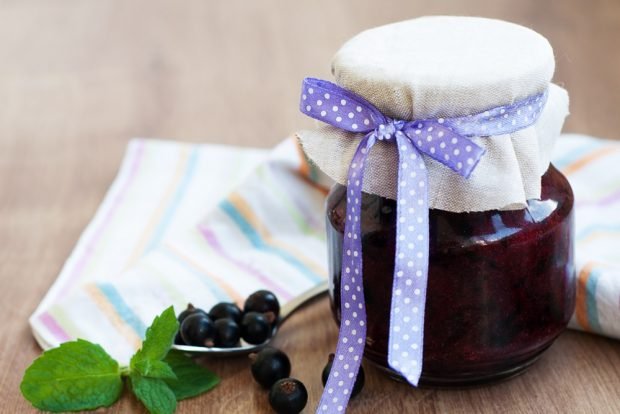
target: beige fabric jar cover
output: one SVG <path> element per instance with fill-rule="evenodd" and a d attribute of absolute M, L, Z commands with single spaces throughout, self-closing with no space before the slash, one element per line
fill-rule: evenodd
<path fill-rule="evenodd" d="M 420 18 L 379 27 L 360 33 L 342 46 L 333 59 L 332 70 L 337 84 L 365 98 L 388 117 L 404 120 L 447 118 L 479 113 L 487 109 L 510 104 L 549 89 L 547 103 L 537 122 L 532 126 L 508 135 L 471 138 L 487 151 L 470 177 L 466 179 L 426 156 L 429 177 L 429 207 L 454 212 L 461 212 L 525 208 L 527 200 L 541 197 L 541 177 L 548 168 L 552 149 L 568 113 L 568 95 L 564 89 L 550 83 L 555 67 L 553 52 L 549 42 L 540 34 L 519 25 L 485 18 L 436 16 Z M 345 183 L 350 162 L 362 136 L 320 123 L 318 129 L 298 132 L 298 137 L 305 151 L 313 162 L 330 177 L 341 184 Z M 364 183 L 364 191 L 396 200 L 396 176 L 398 157 L 395 146 L 380 141 L 370 153 Z"/>

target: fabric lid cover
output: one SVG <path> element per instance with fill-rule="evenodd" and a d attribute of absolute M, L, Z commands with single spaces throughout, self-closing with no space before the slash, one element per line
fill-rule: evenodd
<path fill-rule="evenodd" d="M 396 23 L 364 31 L 344 44 L 333 59 L 332 70 L 337 84 L 363 97 L 391 118 L 407 120 L 462 116 L 509 104 L 549 88 L 548 101 L 539 119 L 533 126 L 508 135 L 472 138 L 476 143 L 486 149 L 486 153 L 468 180 L 431 159 L 426 157 L 429 175 L 429 204 L 431 208 L 457 212 L 524 208 L 528 199 L 539 198 L 541 189 L 540 177 L 548 168 L 552 148 L 568 113 L 568 96 L 565 90 L 550 83 L 555 66 L 552 48 L 543 36 L 522 26 L 498 20 L 470 17 L 432 16 Z M 362 135 L 343 131 L 321 123 L 316 130 L 302 131 L 297 134 L 309 158 L 331 178 L 343 184 L 354 152 Z M 370 153 L 363 191 L 396 199 L 396 171 L 398 158 L 395 146 L 380 141 Z"/>

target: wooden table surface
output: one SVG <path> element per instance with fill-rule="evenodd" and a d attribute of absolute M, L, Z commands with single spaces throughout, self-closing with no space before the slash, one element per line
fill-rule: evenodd
<path fill-rule="evenodd" d="M 330 58 L 344 40 L 365 28 L 424 14 L 468 14 L 503 18 L 530 26 L 547 36 L 554 46 L 557 59 L 556 81 L 570 90 L 572 114 L 564 130 L 614 138 L 620 138 L 620 2 L 616 0 L 568 1 L 520 0 L 435 2 L 420 0 L 386 2 L 324 0 L 304 3 L 283 0 L 251 1 L 7 0 L 0 2 L 0 305 L 4 318 L 0 355 L 0 413 L 35 412 L 21 396 L 18 389 L 24 370 L 40 352 L 26 321 L 53 281 L 115 175 L 128 139 L 136 136 L 266 147 L 271 146 L 296 129 L 312 125 L 296 111 L 300 80 L 307 75 L 329 78 Z M 523 376 L 495 386 L 459 391 L 418 390 L 390 381 L 368 366 L 366 391 L 349 406 L 352 413 L 554 413 L 620 413 L 620 341 L 569 331 Z M 319 376 L 327 355 L 335 347 L 336 333 L 325 298 L 293 316 L 275 342 L 292 358 L 293 374 L 308 386 L 310 398 L 306 413 L 312 412 L 322 391 Z M 180 403 L 179 413 L 269 413 L 266 394 L 253 383 L 246 358 L 204 361 L 224 379 L 220 387 L 204 396 Z M 127 394 L 108 413 L 144 412 L 134 398 Z"/>

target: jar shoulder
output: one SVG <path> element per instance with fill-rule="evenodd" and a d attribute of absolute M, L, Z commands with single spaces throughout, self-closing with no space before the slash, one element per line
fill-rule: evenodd
<path fill-rule="evenodd" d="M 552 164 L 541 179 L 541 198 L 529 200 L 525 209 L 500 211 L 496 210 L 480 212 L 456 213 L 431 209 L 429 213 L 430 244 L 446 249 L 453 247 L 462 248 L 472 244 L 490 243 L 512 239 L 516 242 L 522 241 L 569 221 L 572 216 L 573 204 L 573 193 L 567 180 Z M 363 193 L 361 207 L 361 224 L 363 236 L 379 232 L 394 232 L 396 225 L 396 201 L 371 194 Z M 337 183 L 332 189 L 327 199 L 327 217 L 332 227 L 343 233 L 346 213 L 346 187 Z"/>

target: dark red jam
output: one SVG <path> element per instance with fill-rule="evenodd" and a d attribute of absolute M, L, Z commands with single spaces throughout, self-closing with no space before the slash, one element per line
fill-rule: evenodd
<path fill-rule="evenodd" d="M 528 201 L 528 207 L 522 210 L 455 213 L 430 209 L 430 258 L 425 315 L 424 358 L 421 385 L 442 386 L 462 386 L 496 380 L 517 374 L 534 362 L 565 328 L 574 309 L 575 295 L 573 252 L 573 196 L 569 183 L 559 171 L 552 166 L 542 177 L 542 198 Z M 367 335 L 365 353 L 367 359 L 397 376 L 387 365 L 389 314 L 394 264 L 396 223 L 396 205 L 394 200 L 363 193 L 361 213 L 364 287 L 367 310 Z M 339 290 L 342 242 L 346 204 L 346 187 L 336 184 L 327 199 L 328 237 L 332 308 L 338 321 L 340 312 Z"/>

